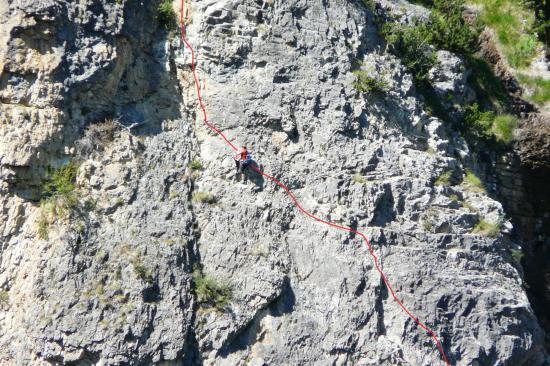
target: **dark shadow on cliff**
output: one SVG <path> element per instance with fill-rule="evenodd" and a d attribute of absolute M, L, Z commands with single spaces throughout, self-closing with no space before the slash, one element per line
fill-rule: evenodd
<path fill-rule="evenodd" d="M 264 177 L 257 171 L 263 171 L 263 166 L 254 160 L 252 160 L 249 167 L 244 170 L 243 173 L 238 173 L 241 177 L 244 182 L 250 181 L 251 182 L 258 187 L 260 191 L 264 188 L 265 181 Z"/>
<path fill-rule="evenodd" d="M 280 295 L 263 309 L 259 310 L 248 324 L 236 333 L 228 338 L 225 345 L 220 349 L 219 354 L 220 356 L 225 358 L 231 353 L 246 349 L 258 341 L 258 339 L 261 329 L 261 321 L 267 316 L 276 317 L 280 317 L 290 313 L 293 311 L 296 301 L 295 295 L 290 283 L 290 279 L 285 276 Z"/>

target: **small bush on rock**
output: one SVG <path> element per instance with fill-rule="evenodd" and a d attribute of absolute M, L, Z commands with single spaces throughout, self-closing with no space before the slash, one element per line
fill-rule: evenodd
<path fill-rule="evenodd" d="M 495 224 L 490 222 L 483 219 L 482 218 L 475 226 L 472 231 L 472 233 L 490 237 L 496 237 L 500 231 L 500 228 L 498 224 Z"/>
<path fill-rule="evenodd" d="M 195 202 L 199 202 L 211 204 L 215 203 L 217 201 L 216 197 L 212 194 L 208 192 L 195 191 L 192 195 L 192 201 Z"/>
<path fill-rule="evenodd" d="M 167 29 L 173 28 L 176 23 L 176 17 L 170 0 L 163 0 L 158 6 L 157 11 L 157 15 L 156 17 L 159 24 L 160 25 Z"/>
<path fill-rule="evenodd" d="M 504 143 L 508 143 L 512 140 L 513 136 L 513 132 L 517 126 L 517 120 L 514 116 L 507 114 L 502 114 L 504 115 L 499 115 L 494 118 L 491 129 L 493 136 L 499 141 Z"/>
<path fill-rule="evenodd" d="M 377 93 L 383 93 L 388 91 L 389 87 L 388 83 L 379 75 L 373 77 L 369 72 L 359 69 L 352 72 L 356 78 L 353 85 L 358 92 L 364 93 L 368 93 L 372 92 Z"/>
<path fill-rule="evenodd" d="M 447 186 L 451 185 L 451 178 L 452 172 L 450 171 L 444 171 L 435 181 L 435 185 L 440 186 Z"/>
<path fill-rule="evenodd" d="M 464 177 L 464 183 L 467 187 L 470 190 L 474 192 L 485 192 L 485 189 L 479 177 L 476 176 L 471 169 L 466 169 L 466 173 Z"/>
<path fill-rule="evenodd" d="M 199 159 L 193 159 L 189 165 L 189 168 L 192 170 L 198 170 L 202 169 L 202 165 Z"/>
<path fill-rule="evenodd" d="M 381 32 L 386 41 L 401 58 L 404 65 L 407 69 L 414 77 L 417 82 L 427 80 L 429 70 L 435 65 L 436 57 L 434 50 L 430 45 L 431 38 L 428 24 L 420 22 L 412 25 L 405 25 L 395 22 L 387 22 L 382 27 Z"/>
<path fill-rule="evenodd" d="M 197 301 L 202 305 L 208 307 L 213 307 L 219 310 L 223 310 L 231 300 L 232 292 L 229 285 L 220 283 L 212 278 L 202 274 L 199 268 L 195 268 L 192 275 L 194 285 L 195 293 L 197 297 Z"/>
<path fill-rule="evenodd" d="M 153 283 L 153 276 L 151 270 L 150 270 L 144 265 L 140 256 L 134 256 L 130 261 L 133 267 L 134 271 L 134 272 L 139 278 L 148 283 Z"/>
<path fill-rule="evenodd" d="M 72 194 L 75 188 L 75 183 L 78 166 L 76 163 L 71 161 L 70 163 L 57 169 L 48 169 L 46 176 L 42 183 L 41 196 L 42 198 L 46 198 L 58 195 L 59 196 L 66 196 Z"/>
<path fill-rule="evenodd" d="M 78 166 L 74 161 L 57 169 L 49 169 L 45 177 L 42 182 L 40 206 L 41 210 L 39 218 L 37 222 L 37 234 L 40 239 L 47 240 L 49 226 L 61 218 L 67 217 L 78 205 L 78 198 L 75 191 L 75 183 Z"/>
<path fill-rule="evenodd" d="M 462 125 L 460 126 L 461 130 L 467 134 L 473 135 L 478 138 L 488 139 L 492 139 L 505 144 L 510 142 L 513 136 L 513 132 L 517 126 L 517 120 L 514 116 L 507 114 L 496 115 L 491 111 L 481 111 L 478 104 L 474 103 L 473 105 L 467 107 L 463 119 Z"/>
<path fill-rule="evenodd" d="M 519 263 L 520 263 L 523 258 L 525 254 L 522 250 L 514 249 L 511 250 L 511 255 L 514 260 Z"/>

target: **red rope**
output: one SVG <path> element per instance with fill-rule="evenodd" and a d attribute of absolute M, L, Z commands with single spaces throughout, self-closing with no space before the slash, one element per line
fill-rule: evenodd
<path fill-rule="evenodd" d="M 309 212 L 303 208 L 289 188 L 284 184 L 272 176 L 264 172 L 254 165 L 250 165 L 252 169 L 273 182 L 284 190 L 296 206 L 302 213 L 316 221 L 338 229 L 350 232 L 360 236 L 364 241 L 369 252 L 373 259 L 375 267 L 393 298 L 409 317 L 432 338 L 436 345 L 446 366 L 450 366 L 450 364 L 441 343 L 434 331 L 427 326 L 416 317 L 398 298 L 379 264 L 378 258 L 375 253 L 367 237 L 361 232 L 350 227 L 339 225 L 319 218 Z M 196 73 L 195 60 L 195 52 L 185 36 L 184 11 L 185 0 L 181 0 L 180 16 L 181 32 L 181 38 L 191 53 L 191 68 L 196 87 L 197 95 L 203 114 L 205 124 L 223 138 L 226 142 L 235 152 L 239 150 L 227 138 L 223 133 L 208 121 L 207 114 L 201 95 L 199 81 Z"/>

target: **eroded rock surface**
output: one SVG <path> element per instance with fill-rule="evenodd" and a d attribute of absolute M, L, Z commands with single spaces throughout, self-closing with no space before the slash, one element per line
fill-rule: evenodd
<path fill-rule="evenodd" d="M 313 365 L 441 365 L 440 356 L 434 344 L 389 296 L 360 237 L 321 225 L 300 214 L 283 191 L 253 172 L 237 177 L 229 148 L 202 123 L 192 82 L 189 53 L 177 38 L 155 22 L 156 4 L 136 1 L 29 2 L 20 0 L 0 3 L 12 16 L 2 18 L 2 81 L 1 167 L 0 216 L 1 263 L 0 364 L 52 364 Z M 453 365 L 544 365 L 543 333 L 527 299 L 520 267 L 510 253 L 519 246 L 502 232 L 489 236 L 475 228 L 481 220 L 496 227 L 509 228 L 503 208 L 480 188 L 463 181 L 469 150 L 467 143 L 440 120 L 426 113 L 409 75 L 396 57 L 386 53 L 369 10 L 359 2 L 298 0 L 206 1 L 188 3 L 188 35 L 197 52 L 202 91 L 210 120 L 238 144 L 246 144 L 266 171 L 287 184 L 307 210 L 325 219 L 360 229 L 368 235 L 397 295 L 410 310 L 438 334 Z M 78 160 L 78 210 L 48 226 L 48 238 L 40 238 L 38 224 L 42 209 L 37 202 L 41 171 L 71 159 Z M 198 306 L 191 274 L 201 266 L 204 275 L 233 289 L 229 303 L 216 309 Z M 449 53 L 433 73 L 444 94 L 454 93 L 458 101 L 470 100 L 459 59 Z M 386 92 L 359 93 L 354 86 L 353 64 L 357 64 L 386 81 Z M 419 7 L 381 4 L 403 10 L 405 15 Z M 192 199 L 194 193 L 210 193 L 214 200 Z M 109 116 L 119 122 L 98 123 Z M 200 167 L 189 167 L 193 160 L 200 161 Z"/>

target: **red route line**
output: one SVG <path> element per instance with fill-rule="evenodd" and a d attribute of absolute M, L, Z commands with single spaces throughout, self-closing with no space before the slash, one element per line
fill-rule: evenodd
<path fill-rule="evenodd" d="M 379 261 L 367 237 L 361 232 L 350 227 L 339 225 L 332 222 L 321 219 L 312 214 L 303 208 L 289 188 L 284 184 L 274 177 L 264 172 L 254 165 L 250 167 L 263 176 L 267 178 L 283 189 L 291 199 L 296 207 L 304 214 L 314 220 L 335 228 L 359 235 L 364 241 L 368 250 L 374 261 L 375 267 L 393 298 L 397 303 L 410 318 L 432 338 L 436 345 L 446 366 L 451 366 L 440 341 L 435 332 L 418 319 L 398 298 L 379 264 Z M 185 35 L 184 10 L 185 0 L 181 0 L 180 14 L 181 34 L 181 39 L 190 51 L 191 55 L 191 66 L 198 99 L 200 107 L 203 113 L 203 121 L 209 128 L 217 133 L 234 151 L 238 151 L 237 147 L 218 129 L 212 124 L 208 120 L 206 109 L 201 96 L 200 85 L 196 72 L 195 57 L 195 51 L 188 41 Z"/>

